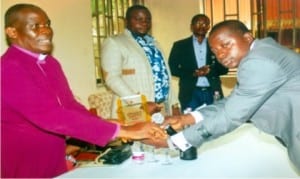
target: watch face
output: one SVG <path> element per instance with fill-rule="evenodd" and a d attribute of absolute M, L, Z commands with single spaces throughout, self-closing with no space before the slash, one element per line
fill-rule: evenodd
<path fill-rule="evenodd" d="M 157 113 L 152 114 L 151 118 L 152 122 L 156 123 L 157 124 L 162 124 L 164 121 L 164 116 L 159 112 Z"/>

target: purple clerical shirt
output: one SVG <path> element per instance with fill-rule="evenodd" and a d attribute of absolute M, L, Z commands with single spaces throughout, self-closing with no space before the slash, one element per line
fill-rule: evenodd
<path fill-rule="evenodd" d="M 14 46 L 10 46 L 1 58 L 1 177 L 7 177 L 11 178 L 18 177 L 28 178 L 35 177 L 41 178 L 54 177 L 66 172 L 65 151 L 66 147 L 65 140 L 66 136 L 70 136 L 82 140 L 102 146 L 106 145 L 114 137 L 119 126 L 108 122 L 91 114 L 79 103 L 74 98 L 62 69 L 58 61 L 49 54 L 43 61 L 38 60 L 36 56 L 27 53 Z"/>

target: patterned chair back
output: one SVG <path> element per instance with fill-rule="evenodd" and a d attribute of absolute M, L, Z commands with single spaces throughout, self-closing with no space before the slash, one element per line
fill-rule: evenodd
<path fill-rule="evenodd" d="M 88 97 L 88 101 L 91 111 L 94 110 L 95 110 L 97 115 L 100 116 L 105 119 L 111 118 L 111 112 L 113 96 L 112 92 L 108 91 L 102 91 L 104 92 L 95 93 L 97 94 L 92 94 Z"/>

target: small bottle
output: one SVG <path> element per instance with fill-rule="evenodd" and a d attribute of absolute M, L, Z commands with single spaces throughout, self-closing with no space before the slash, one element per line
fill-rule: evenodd
<path fill-rule="evenodd" d="M 184 152 L 180 151 L 180 159 L 185 160 L 193 160 L 197 158 L 197 148 L 192 146 L 193 147 L 191 147 L 185 151 Z M 155 114 L 152 115 L 152 122 L 157 123 L 155 124 L 160 124 L 164 121 L 164 117 L 159 113 Z M 169 136 L 175 135 L 178 132 L 172 128 L 171 125 L 168 125 L 164 127 L 166 131 Z M 190 108 L 188 108 L 185 110 L 186 114 L 192 111 L 192 109 Z"/>
<path fill-rule="evenodd" d="M 214 97 L 214 102 L 216 102 L 221 99 L 221 95 L 220 95 L 219 91 L 215 91 L 214 94 L 213 99 Z"/>
<path fill-rule="evenodd" d="M 192 160 L 197 159 L 197 148 L 193 146 L 191 147 L 185 151 L 180 151 L 180 159 L 185 160 Z M 184 114 L 188 114 L 188 113 L 192 112 L 192 108 L 187 108 L 184 110 Z"/>
<path fill-rule="evenodd" d="M 132 160 L 135 162 L 133 163 L 139 164 L 143 164 L 144 162 L 145 156 L 144 147 L 143 149 L 143 144 L 141 142 L 137 141 L 135 141 L 131 147 L 132 153 Z"/>

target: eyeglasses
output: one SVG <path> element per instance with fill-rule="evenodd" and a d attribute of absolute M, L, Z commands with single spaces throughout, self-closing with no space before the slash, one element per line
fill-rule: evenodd
<path fill-rule="evenodd" d="M 195 22 L 197 23 L 193 23 L 193 25 L 203 27 L 209 27 L 211 25 L 206 23 L 200 22 Z"/>

